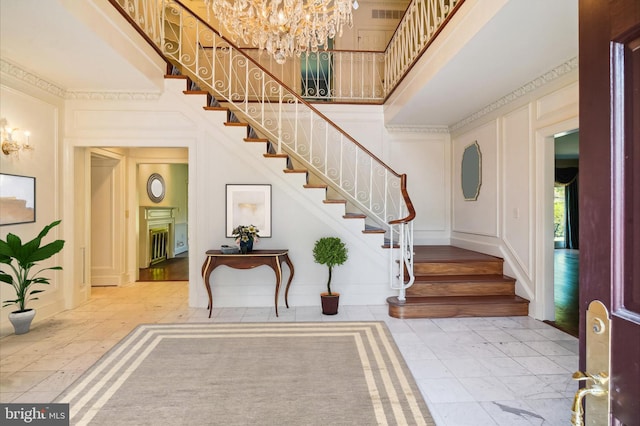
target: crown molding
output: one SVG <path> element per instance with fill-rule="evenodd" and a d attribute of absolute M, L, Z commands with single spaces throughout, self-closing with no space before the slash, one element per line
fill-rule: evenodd
<path fill-rule="evenodd" d="M 577 69 L 578 69 L 578 58 L 574 57 L 562 64 L 515 90 L 491 104 L 450 126 L 450 131 L 452 132 L 464 127 L 476 120 L 528 94 L 553 81 Z"/>
<path fill-rule="evenodd" d="M 54 83 L 53 83 L 2 58 L 0 61 L 0 72 L 10 76 L 29 85 L 61 98 L 71 100 L 111 100 L 115 101 L 138 100 L 157 100 L 162 95 L 158 92 L 115 91 L 111 92 L 105 91 L 101 92 L 79 91 L 67 90 Z"/>
<path fill-rule="evenodd" d="M 66 99 L 73 100 L 85 100 L 116 101 L 139 100 L 156 100 L 160 98 L 161 94 L 157 92 L 98 92 L 76 91 L 68 91 L 66 95 Z"/>
<path fill-rule="evenodd" d="M 441 126 L 429 125 L 385 125 L 386 129 L 391 133 L 418 133 L 441 134 L 449 134 L 449 128 L 445 125 Z"/>
<path fill-rule="evenodd" d="M 46 80 L 37 75 L 18 66 L 4 59 L 0 59 L 0 72 L 15 78 L 29 85 L 37 88 L 55 96 L 62 98 L 64 98 L 66 94 L 66 90 L 56 84 Z"/>

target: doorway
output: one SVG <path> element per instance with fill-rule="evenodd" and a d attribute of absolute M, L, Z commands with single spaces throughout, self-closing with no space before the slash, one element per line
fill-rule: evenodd
<path fill-rule="evenodd" d="M 139 213 L 139 236 L 137 244 L 139 248 L 138 265 L 138 281 L 188 281 L 189 277 L 188 204 L 188 163 L 177 162 L 151 161 L 137 161 L 136 171 L 137 205 Z M 155 195 L 150 181 L 161 180 L 160 196 Z M 180 156 L 176 151 L 176 159 Z"/>
<path fill-rule="evenodd" d="M 125 251 L 121 249 L 125 243 L 123 236 L 126 225 L 124 220 L 125 202 L 124 196 L 125 190 L 125 181 L 123 163 L 124 158 L 121 154 L 105 149 L 94 148 L 90 152 L 90 209 L 91 257 L 90 261 L 91 269 L 91 286 L 120 286 L 127 282 Z"/>
<path fill-rule="evenodd" d="M 554 201 L 553 205 L 554 213 L 554 300 L 555 320 L 548 323 L 578 338 L 579 322 L 579 281 L 578 200 L 579 140 L 579 132 L 575 130 L 554 137 L 554 167 L 555 171 L 554 188 Z"/>

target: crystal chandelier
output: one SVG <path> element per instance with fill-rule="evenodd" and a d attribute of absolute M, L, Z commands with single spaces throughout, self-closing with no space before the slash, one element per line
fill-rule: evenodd
<path fill-rule="evenodd" d="M 246 44 L 250 43 L 261 50 L 265 50 L 272 55 L 278 64 L 283 64 L 287 58 L 308 51 L 317 52 L 320 47 L 328 48 L 328 40 L 342 35 L 343 25 L 352 26 L 352 9 L 358 9 L 358 0 L 205 0 L 206 4 L 211 6 L 216 18 L 230 34 L 235 43 L 239 37 Z"/>

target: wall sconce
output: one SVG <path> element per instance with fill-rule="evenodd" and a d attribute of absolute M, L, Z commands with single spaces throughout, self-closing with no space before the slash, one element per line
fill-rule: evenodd
<path fill-rule="evenodd" d="M 3 154 L 8 155 L 19 152 L 21 150 L 31 150 L 35 149 L 29 144 L 30 135 L 30 131 L 22 131 L 17 128 L 10 128 L 7 123 L 6 119 L 0 119 L 0 125 L 2 125 L 2 140 L 1 147 Z"/>

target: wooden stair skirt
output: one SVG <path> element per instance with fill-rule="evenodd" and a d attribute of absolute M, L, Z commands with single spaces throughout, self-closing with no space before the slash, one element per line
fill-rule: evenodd
<path fill-rule="evenodd" d="M 515 295 L 515 279 L 503 275 L 503 259 L 451 246 L 414 246 L 414 271 L 416 278 L 414 284 L 406 290 L 406 299 L 403 303 L 396 297 L 388 297 L 389 315 L 396 318 L 436 318 L 469 317 L 528 316 L 528 300 Z"/>

